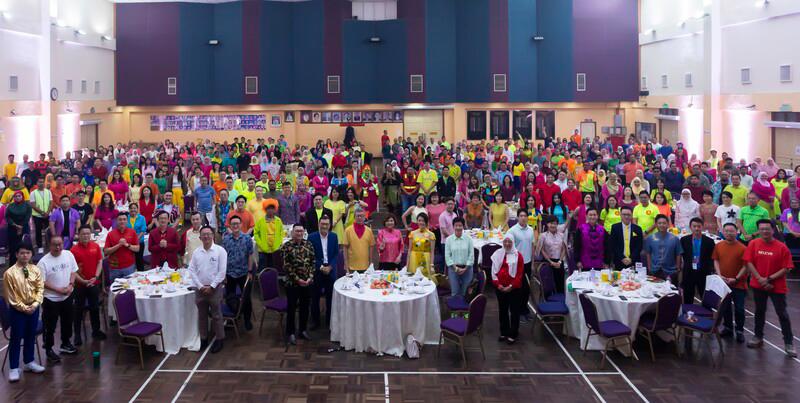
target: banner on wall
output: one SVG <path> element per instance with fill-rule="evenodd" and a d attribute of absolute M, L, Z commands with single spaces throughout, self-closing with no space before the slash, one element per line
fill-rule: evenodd
<path fill-rule="evenodd" d="M 150 115 L 150 130 L 155 131 L 260 131 L 266 130 L 267 124 L 267 119 L 266 115 L 252 114 L 240 114 L 235 115 Z"/>
<path fill-rule="evenodd" d="M 306 110 L 300 112 L 300 122 L 304 124 L 348 124 L 359 125 L 367 123 L 402 123 L 404 116 L 403 111 L 314 111 Z"/>

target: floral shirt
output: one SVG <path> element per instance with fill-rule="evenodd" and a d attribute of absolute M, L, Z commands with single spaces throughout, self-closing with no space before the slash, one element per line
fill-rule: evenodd
<path fill-rule="evenodd" d="M 283 256 L 284 269 L 286 272 L 286 281 L 288 286 L 299 286 L 298 280 L 307 280 L 312 278 L 313 274 L 315 258 L 314 250 L 312 244 L 306 240 L 301 240 L 299 243 L 292 240 L 282 245 L 280 249 Z"/>
<path fill-rule="evenodd" d="M 232 232 L 228 232 L 223 236 L 222 245 L 227 252 L 228 256 L 227 263 L 227 275 L 234 278 L 239 278 L 248 274 L 248 258 L 253 252 L 253 242 L 251 237 L 245 233 L 240 233 L 238 238 L 233 236 Z"/>

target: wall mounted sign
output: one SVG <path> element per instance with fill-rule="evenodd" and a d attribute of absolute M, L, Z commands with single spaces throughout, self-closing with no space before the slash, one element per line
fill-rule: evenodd
<path fill-rule="evenodd" d="M 243 131 L 248 130 L 252 131 L 261 130 L 265 130 L 267 126 L 267 119 L 266 115 L 250 115 L 244 114 L 240 115 L 150 115 L 150 131 Z"/>

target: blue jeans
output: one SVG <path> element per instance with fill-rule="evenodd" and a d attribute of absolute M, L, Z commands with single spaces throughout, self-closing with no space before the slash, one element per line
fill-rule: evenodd
<path fill-rule="evenodd" d="M 135 264 L 128 267 L 120 269 L 109 269 L 109 284 L 113 283 L 117 278 L 125 277 L 132 274 L 136 271 L 136 266 Z"/>
<path fill-rule="evenodd" d="M 11 329 L 9 345 L 9 368 L 14 369 L 19 368 L 20 346 L 22 342 L 23 350 L 23 362 L 27 364 L 34 361 L 34 354 L 36 331 L 39 319 L 39 310 L 38 308 L 30 315 L 20 312 L 13 308 L 9 308 L 9 317 Z"/>
<path fill-rule="evenodd" d="M 731 301 L 733 305 L 733 309 L 732 310 L 730 304 L 726 307 L 720 307 L 724 310 L 723 316 L 725 328 L 733 330 L 733 322 L 735 317 L 735 332 L 740 333 L 744 332 L 745 312 L 745 300 L 747 293 L 745 289 L 732 288 L 732 296 Z"/>
<path fill-rule="evenodd" d="M 464 273 L 460 275 L 457 274 L 453 266 L 448 266 L 448 278 L 451 289 L 451 296 L 460 296 L 465 297 L 469 286 L 471 284 L 473 277 L 473 270 L 471 265 L 466 268 Z"/>

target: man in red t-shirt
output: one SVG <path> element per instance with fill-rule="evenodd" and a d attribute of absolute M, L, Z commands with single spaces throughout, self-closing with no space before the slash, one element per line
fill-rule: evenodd
<path fill-rule="evenodd" d="M 542 206 L 543 204 L 544 211 L 549 211 L 550 207 L 551 209 L 553 194 L 561 194 L 561 190 L 558 185 L 554 183 L 555 177 L 552 172 L 546 175 L 546 183 L 538 185 L 538 190 L 540 194 L 540 199 Z"/>
<path fill-rule="evenodd" d="M 92 329 L 92 338 L 99 340 L 105 340 L 106 336 L 100 329 L 99 306 L 99 295 L 103 286 L 100 281 L 102 273 L 102 262 L 103 256 L 99 245 L 91 240 L 92 229 L 86 225 L 79 227 L 78 234 L 79 242 L 70 249 L 78 266 L 78 271 L 75 283 L 75 302 L 74 339 L 74 345 L 79 346 L 83 343 L 81 335 L 84 311 L 88 307 Z"/>
<path fill-rule="evenodd" d="M 108 234 L 105 242 L 104 253 L 108 257 L 109 265 L 109 284 L 113 282 L 116 278 L 123 277 L 134 273 L 136 269 L 135 262 L 135 254 L 140 248 L 137 234 L 133 229 L 127 227 L 128 219 L 128 213 L 122 212 L 117 216 L 115 229 L 111 230 Z"/>
<path fill-rule="evenodd" d="M 772 300 L 773 305 L 779 320 L 785 344 L 785 352 L 790 357 L 797 357 L 793 344 L 793 338 L 789 316 L 786 307 L 786 296 L 787 290 L 786 275 L 793 266 L 791 254 L 787 246 L 781 242 L 773 239 L 773 230 L 770 220 L 762 219 L 757 222 L 760 237 L 750 241 L 745 252 L 744 259 L 751 275 L 750 284 L 753 294 L 755 305 L 755 322 L 754 337 L 747 345 L 751 348 L 757 348 L 763 346 L 763 331 L 768 298 Z"/>

